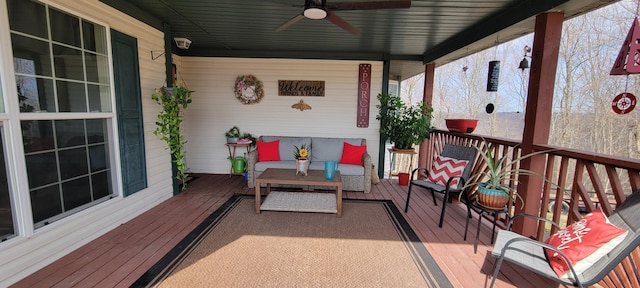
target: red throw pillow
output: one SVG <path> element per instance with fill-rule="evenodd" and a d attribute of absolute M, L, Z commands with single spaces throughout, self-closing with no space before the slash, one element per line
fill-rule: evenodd
<path fill-rule="evenodd" d="M 366 145 L 360 146 L 352 145 L 344 141 L 343 146 L 343 150 L 341 159 L 339 163 L 344 164 L 351 164 L 363 166 L 364 165 L 363 160 L 363 156 L 366 151 Z"/>
<path fill-rule="evenodd" d="M 434 161 L 428 175 L 428 180 L 434 183 L 442 185 L 446 185 L 449 178 L 459 176 L 463 174 L 465 168 L 469 161 L 465 160 L 459 160 L 452 158 L 442 156 L 438 155 Z M 458 188 L 459 178 L 456 178 L 451 181 L 450 186 L 451 188 L 456 189 Z"/>
<path fill-rule="evenodd" d="M 257 146 L 258 154 L 258 162 L 269 161 L 280 161 L 279 150 L 279 140 L 269 142 L 265 142 L 257 140 L 256 142 Z"/>
<path fill-rule="evenodd" d="M 549 237 L 545 242 L 558 248 L 568 257 L 572 264 L 576 273 L 580 274 L 613 249 L 624 240 L 628 231 L 611 224 L 599 208 L 594 211 L 586 215 L 579 221 Z M 560 278 L 576 277 L 571 274 L 567 264 L 562 256 L 552 250 L 544 249 L 551 267 Z"/>

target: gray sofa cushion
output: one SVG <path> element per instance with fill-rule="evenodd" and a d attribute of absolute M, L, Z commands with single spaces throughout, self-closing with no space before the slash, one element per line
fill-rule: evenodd
<path fill-rule="evenodd" d="M 281 161 L 295 160 L 294 155 L 296 147 L 300 148 L 303 144 L 307 147 L 311 147 L 310 156 L 308 157 L 313 157 L 314 153 L 313 149 L 311 146 L 312 142 L 310 137 L 298 137 L 276 136 L 262 136 L 261 139 L 265 142 L 269 142 L 274 141 L 279 139 L 279 153 Z M 294 169 L 295 165 L 290 168 Z"/>
<path fill-rule="evenodd" d="M 341 175 L 344 176 L 354 175 L 359 176 L 364 175 L 364 168 L 363 166 L 348 164 L 338 164 L 338 171 L 339 169 Z M 314 161 L 316 162 L 311 161 L 308 170 L 324 170 L 324 161 Z M 256 166 L 258 166 L 257 163 Z"/>
<path fill-rule="evenodd" d="M 284 161 L 272 161 L 256 162 L 254 170 L 258 172 L 262 172 L 269 168 L 292 169 L 295 169 L 296 165 L 296 161 L 294 160 L 288 160 Z"/>
<path fill-rule="evenodd" d="M 312 155 L 311 162 L 319 162 L 323 165 L 322 161 L 328 160 L 335 161 L 339 161 L 341 160 L 344 142 L 346 142 L 353 145 L 360 146 L 362 145 L 362 138 L 329 138 L 313 137 L 311 139 L 312 151 Z"/>

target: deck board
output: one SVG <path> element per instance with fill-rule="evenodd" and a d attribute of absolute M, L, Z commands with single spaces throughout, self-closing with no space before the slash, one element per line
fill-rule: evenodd
<path fill-rule="evenodd" d="M 189 183 L 188 190 L 168 200 L 67 255 L 18 282 L 12 287 L 128 287 L 202 221 L 234 194 L 253 194 L 254 190 L 248 188 L 242 176 L 199 174 L 198 178 Z M 398 186 L 398 179 L 381 179 L 380 183 L 372 186 L 371 193 L 344 191 L 343 198 L 352 199 L 384 199 L 393 201 L 421 239 L 428 250 L 455 287 L 483 287 L 494 260 L 490 255 L 492 245 L 490 244 L 491 228 L 489 221 L 483 221 L 477 254 L 472 253 L 477 223 L 477 214 L 471 219 L 467 241 L 463 240 L 466 208 L 457 202 L 448 204 L 443 228 L 437 227 L 442 203 L 442 195 L 436 195 L 438 206 L 434 206 L 431 195 L 418 187 L 413 193 L 408 213 L 404 213 L 407 186 Z M 495 287 L 558 287 L 554 283 L 522 269 L 505 263 Z"/>

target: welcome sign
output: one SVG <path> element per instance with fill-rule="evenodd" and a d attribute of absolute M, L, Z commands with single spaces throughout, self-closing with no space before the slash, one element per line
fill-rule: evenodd
<path fill-rule="evenodd" d="M 325 81 L 316 81 L 294 80 L 278 80 L 278 96 L 318 96 L 322 97 L 325 96 Z"/>

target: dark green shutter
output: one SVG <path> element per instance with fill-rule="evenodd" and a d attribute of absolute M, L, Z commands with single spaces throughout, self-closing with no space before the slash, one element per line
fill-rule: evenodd
<path fill-rule="evenodd" d="M 115 96 L 116 101 L 115 108 L 118 124 L 122 178 L 124 195 L 128 196 L 147 187 L 147 183 L 144 136 L 139 69 L 137 39 L 111 29 L 111 35 L 113 55 Z"/>

